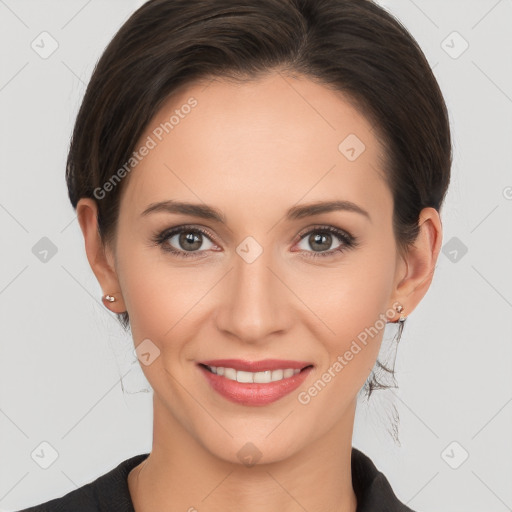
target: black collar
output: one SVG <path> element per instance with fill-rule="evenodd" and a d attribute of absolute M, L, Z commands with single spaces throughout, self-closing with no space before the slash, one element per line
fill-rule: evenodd
<path fill-rule="evenodd" d="M 371 459 L 365 454 L 352 446 L 351 462 L 353 487 L 357 500 L 357 507 L 356 512 L 414 512 L 397 498 L 384 474 L 378 470 Z"/>

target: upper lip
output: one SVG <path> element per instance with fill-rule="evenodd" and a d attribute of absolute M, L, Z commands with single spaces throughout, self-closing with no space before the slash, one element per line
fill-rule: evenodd
<path fill-rule="evenodd" d="M 277 359 L 266 359 L 257 361 L 253 361 L 237 359 L 218 359 L 214 360 L 200 361 L 199 364 L 210 366 L 232 368 L 236 370 L 254 372 L 270 370 L 285 369 L 291 368 L 292 369 L 302 369 L 308 366 L 312 365 L 312 363 L 304 361 L 283 360 Z"/>

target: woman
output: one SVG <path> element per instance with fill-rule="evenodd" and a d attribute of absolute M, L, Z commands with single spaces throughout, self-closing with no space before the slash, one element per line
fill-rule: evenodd
<path fill-rule="evenodd" d="M 132 333 L 138 358 L 154 393 L 153 444 L 151 453 L 131 457 L 98 479 L 66 495 L 28 510 L 164 510 L 325 511 L 364 512 L 381 510 L 408 511 L 369 458 L 351 445 L 357 397 L 379 386 L 374 373 L 385 324 L 399 322 L 399 332 L 430 286 L 442 239 L 440 211 L 449 184 L 451 161 L 450 128 L 442 94 L 421 49 L 400 23 L 380 7 L 367 0 L 150 0 L 131 16 L 106 49 L 91 78 L 76 121 L 66 172 L 70 200 L 77 213 L 90 265 L 104 292 L 103 302 Z"/>

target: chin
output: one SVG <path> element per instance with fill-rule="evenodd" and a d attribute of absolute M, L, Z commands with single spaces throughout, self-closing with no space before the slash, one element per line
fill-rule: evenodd
<path fill-rule="evenodd" d="M 231 422 L 218 418 L 219 422 L 224 426 L 229 433 L 220 428 L 215 430 L 197 432 L 196 438 L 204 448 L 214 457 L 229 463 L 249 467 L 257 465 L 277 463 L 285 460 L 297 453 L 307 444 L 307 433 L 303 431 L 297 431 L 287 424 L 284 428 L 280 428 L 279 423 L 285 415 L 274 416 L 271 420 L 260 421 L 254 420 L 249 428 L 245 419 L 239 423 L 235 420 Z"/>

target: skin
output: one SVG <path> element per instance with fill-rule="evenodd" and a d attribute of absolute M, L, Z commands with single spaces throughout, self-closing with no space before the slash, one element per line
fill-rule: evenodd
<path fill-rule="evenodd" d="M 409 316 L 429 288 L 441 244 L 441 222 L 437 210 L 427 207 L 419 214 L 420 237 L 405 255 L 398 254 L 392 227 L 393 197 L 381 174 L 383 150 L 372 126 L 342 95 L 304 77 L 289 77 L 276 72 L 250 83 L 236 84 L 221 80 L 191 84 L 171 96 L 145 130 L 141 142 L 192 95 L 199 103 L 131 172 L 122 197 L 115 247 L 103 247 L 97 231 L 95 200 L 80 199 L 77 210 L 89 261 L 104 293 L 114 294 L 116 302 L 106 304 L 114 313 L 129 312 L 135 347 L 148 337 L 161 353 L 151 364 L 141 366 L 154 391 L 153 449 L 149 457 L 130 472 L 128 483 L 136 512 L 197 510 L 258 512 L 333 511 L 356 512 L 356 499 L 352 486 L 350 459 L 356 397 L 377 360 L 383 329 L 305 406 L 296 399 L 300 391 L 308 390 L 362 332 L 399 301 Z M 300 388 L 274 403 L 258 407 L 231 403 L 211 389 L 195 362 L 218 358 L 264 359 L 277 358 L 310 361 L 315 367 Z M 184 224 L 207 228 L 216 238 L 200 237 L 199 256 L 181 259 L 150 243 L 159 231 Z M 359 245 L 327 257 L 307 258 L 316 248 L 309 242 L 309 228 L 334 226 L 358 238 Z M 213 205 L 225 214 L 227 225 L 183 214 L 158 213 L 142 217 L 141 212 L 151 203 L 171 199 Z M 336 211 L 290 221 L 284 219 L 285 210 L 297 204 L 340 199 L 352 201 L 367 211 L 372 219 L 351 211 Z M 367 147 L 355 161 L 349 161 L 337 147 L 350 134 L 355 134 Z M 263 253 L 249 265 L 235 250 L 250 235 L 263 247 Z M 262 456 L 254 466 L 244 465 L 236 454 L 249 441 L 257 447 Z M 345 243 L 334 236 L 316 251 L 328 252 Z M 184 252 L 188 249 L 176 237 L 165 242 Z M 399 312 L 387 320 L 397 322 Z"/>

